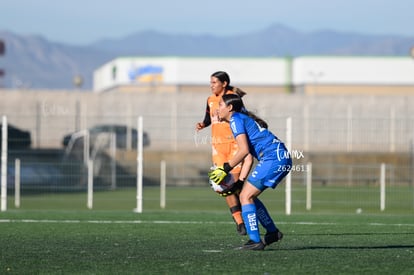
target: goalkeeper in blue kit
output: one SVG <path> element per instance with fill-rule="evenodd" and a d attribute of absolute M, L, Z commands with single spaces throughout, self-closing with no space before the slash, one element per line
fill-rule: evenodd
<path fill-rule="evenodd" d="M 242 215 L 246 228 L 247 233 L 249 237 L 249 241 L 240 248 L 247 250 L 262 250 L 267 246 L 282 239 L 283 235 L 281 231 L 276 226 L 263 203 L 259 200 L 258 196 L 269 187 L 274 189 L 290 171 L 292 165 L 292 161 L 289 153 L 284 144 L 272 133 L 267 128 L 267 124 L 261 119 L 244 108 L 243 100 L 237 95 L 233 94 L 227 94 L 222 96 L 219 106 L 218 114 L 220 119 L 224 121 L 228 121 L 239 148 L 236 154 L 226 163 L 222 166 L 209 173 L 209 178 L 217 184 L 221 182 L 232 169 L 238 164 L 250 153 L 258 160 L 258 163 L 246 181 L 240 194 L 240 200 L 242 207 Z M 267 230 L 263 240 L 261 239 L 259 230 L 258 221 Z"/>

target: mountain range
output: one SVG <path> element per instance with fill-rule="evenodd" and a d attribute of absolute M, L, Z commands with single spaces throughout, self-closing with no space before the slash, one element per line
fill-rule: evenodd
<path fill-rule="evenodd" d="M 83 85 L 76 87 L 83 90 L 91 90 L 93 82 L 93 71 L 103 64 L 117 57 L 124 56 L 149 56 L 240 57 L 264 57 L 268 56 L 291 57 L 308 55 L 351 56 L 409 56 L 411 48 L 414 44 L 414 36 L 410 37 L 394 35 L 375 35 L 327 30 L 308 32 L 298 31 L 281 24 L 274 24 L 264 29 L 227 37 L 210 35 L 171 34 L 148 30 L 134 33 L 120 39 L 103 39 L 84 46 L 76 46 L 53 42 L 37 35 L 19 35 L 6 30 L 0 31 L 0 40 L 4 41 L 6 46 L 5 55 L 0 57 L 0 69 L 5 70 L 5 76 L 0 81 L 0 87 L 11 88 L 42 89 L 75 89 L 74 82 L 74 76 L 81 76 L 83 80 Z"/>

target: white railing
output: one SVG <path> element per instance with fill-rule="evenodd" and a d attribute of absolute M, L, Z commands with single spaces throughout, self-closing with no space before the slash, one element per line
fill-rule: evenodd
<path fill-rule="evenodd" d="M 136 149 L 117 150 L 115 141 L 106 134 L 96 139 L 91 154 L 86 139 L 84 143 L 84 151 L 79 159 L 47 160 L 44 166 L 55 170 L 51 171 L 45 169 L 40 172 L 34 165 L 38 160 L 26 156 L 38 151 L 42 153 L 42 149 L 19 149 L 19 151 L 3 149 L 7 136 L 2 139 L 2 211 L 7 210 L 7 189 L 14 189 L 13 180 L 19 180 L 22 191 L 26 188 L 38 188 L 39 193 L 48 186 L 39 186 L 37 182 L 50 184 L 52 190 L 69 189 L 76 185 L 80 191 L 87 190 L 87 183 L 102 176 L 101 170 L 105 170 L 105 182 L 110 184 L 103 185 L 98 181 L 93 188 L 106 188 L 110 190 L 124 187 L 122 180 L 118 182 L 119 177 L 128 177 L 135 185 L 137 191 L 135 212 L 142 211 L 143 189 L 143 175 L 156 182 L 164 175 L 164 189 L 168 185 L 178 185 L 185 180 L 185 184 L 200 186 L 207 183 L 206 176 L 203 169 L 207 170 L 210 166 L 210 156 L 209 129 L 195 139 L 194 134 L 195 116 L 181 116 L 177 118 L 175 133 L 180 133 L 172 146 L 169 132 L 171 124 L 167 123 L 171 118 L 160 116 L 145 116 L 145 127 L 137 123 L 137 127 L 140 133 L 138 148 L 143 146 L 143 131 L 148 133 L 152 143 L 138 154 Z M 413 159 L 414 155 L 411 136 L 407 134 L 413 126 L 413 120 L 409 118 L 400 118 L 391 123 L 387 120 L 364 118 L 352 122 L 350 126 L 344 118 L 329 117 L 322 119 L 312 118 L 306 126 L 296 118 L 273 117 L 270 122 L 271 130 L 287 143 L 296 159 L 298 167 L 307 167 L 289 174 L 286 184 L 285 206 L 287 215 L 295 211 L 291 207 L 295 202 L 294 191 L 306 181 L 309 185 L 305 201 L 306 209 L 311 208 L 314 204 L 311 193 L 315 186 L 326 184 L 349 187 L 350 184 L 367 184 L 381 186 L 381 202 L 379 206 L 381 210 L 386 209 L 385 186 L 394 185 L 414 186 L 413 173 L 408 172 L 414 167 Z M 384 163 L 384 176 L 380 176 L 378 163 L 355 164 L 314 162 L 309 166 L 306 162 L 310 154 L 318 154 L 317 149 L 323 148 L 323 151 L 332 154 L 349 154 L 349 145 L 341 141 L 350 139 L 345 129 L 352 128 L 352 153 L 358 148 L 367 154 L 390 152 L 394 157 L 400 155 L 399 151 L 406 147 L 404 154 L 412 154 L 402 165 L 408 168 L 397 170 L 392 164 Z M 56 149 L 71 155 L 75 140 L 87 137 L 87 132 L 80 131 L 78 135 L 74 135 L 67 148 Z M 105 155 L 105 161 L 110 162 L 106 168 L 98 169 L 96 165 L 100 160 L 100 154 Z M 308 151 L 304 150 L 303 141 L 303 129 L 307 129 Z M 19 167 L 13 163 L 17 156 L 22 156 Z M 31 181 L 42 177 L 48 180 L 31 183 Z M 161 193 L 162 201 L 161 206 L 165 207 L 165 194 Z M 92 167 L 84 163 L 90 160 L 96 163 Z M 163 136 L 150 134 L 157 131 L 164 132 Z M 170 158 L 154 157 L 165 154 L 170 154 Z M 85 168 L 81 169 L 66 168 L 79 165 Z M 160 163 L 164 163 L 164 172 L 160 171 Z M 148 154 L 146 159 L 142 153 L 145 149 Z M 392 135 L 388 134 L 390 129 L 396 132 Z M 375 144 L 370 145 L 368 140 L 373 140 Z M 94 204 L 88 200 L 88 207 Z M 377 150 L 376 148 L 387 148 L 384 150 Z M 187 152 L 186 158 L 180 158 Z M 89 173 L 93 169 L 92 179 Z M 382 135 L 390 138 L 381 139 Z M 8 171 L 13 172 L 8 178 Z M 124 120 L 130 121 L 131 117 Z M 7 123 L 3 123 L 3 129 Z M 364 127 L 371 124 L 372 127 Z M 121 169 L 113 165 L 119 165 Z M 308 179 L 312 174 L 312 180 Z M 8 160 L 9 155 L 13 156 Z"/>

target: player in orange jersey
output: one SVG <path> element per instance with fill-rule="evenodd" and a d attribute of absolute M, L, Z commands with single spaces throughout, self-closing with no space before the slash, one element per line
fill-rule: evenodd
<path fill-rule="evenodd" d="M 196 130 L 198 131 L 211 125 L 212 160 L 214 167 L 218 167 L 229 161 L 235 154 L 239 150 L 228 123 L 220 121 L 218 115 L 219 102 L 224 94 L 238 94 L 241 98 L 246 93 L 237 88 L 230 86 L 230 79 L 228 73 L 219 71 L 212 74 L 210 78 L 210 86 L 212 93 L 208 98 L 205 116 L 203 121 L 196 124 Z M 219 186 L 214 186 L 214 182 L 210 182 L 214 191 L 224 197 L 234 220 L 237 226 L 237 232 L 241 235 L 246 235 L 246 231 L 241 212 L 241 205 L 239 199 L 239 194 L 244 182 L 248 175 L 253 163 L 253 157 L 249 154 L 242 163 L 232 169 L 231 173 L 227 179 Z"/>

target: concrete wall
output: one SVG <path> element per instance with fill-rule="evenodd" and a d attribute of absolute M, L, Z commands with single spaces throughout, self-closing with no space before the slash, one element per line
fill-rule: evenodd
<path fill-rule="evenodd" d="M 303 165 L 310 161 L 314 163 L 314 177 L 320 184 L 346 184 L 360 181 L 371 184 L 378 181 L 379 162 L 386 162 L 395 183 L 406 184 L 412 180 L 414 145 L 414 94 L 395 95 L 345 94 L 341 95 L 323 94 L 294 94 L 267 92 L 253 92 L 247 89 L 248 93 L 244 100 L 247 107 L 268 121 L 271 130 L 283 140 L 286 139 L 286 117 L 292 117 L 292 151 L 303 152 L 303 158 L 297 153 L 295 163 Z M 210 166 L 210 130 L 206 129 L 197 133 L 194 130 L 195 123 L 203 119 L 207 95 L 211 94 L 206 86 L 204 93 L 201 88 L 196 92 L 170 91 L 126 91 L 96 94 L 91 92 L 61 91 L 0 90 L 0 115 L 6 115 L 9 123 L 31 132 L 34 150 L 43 156 L 45 151 L 62 150 L 61 142 L 65 134 L 103 123 L 116 123 L 136 127 L 138 116 L 144 116 L 144 130 L 150 135 L 151 145 L 145 149 L 144 177 L 152 177 L 151 181 L 158 182 L 160 160 L 167 160 L 169 181 L 179 185 L 200 184 L 206 185 L 206 171 Z M 117 163 L 132 176 L 136 170 L 136 151 L 117 152 Z M 294 181 L 301 183 L 306 175 L 306 170 L 294 173 Z M 61 160 L 57 158 L 55 165 L 59 164 Z"/>
<path fill-rule="evenodd" d="M 150 134 L 152 149 L 180 149 L 209 150 L 209 128 L 196 134 L 193 125 L 203 119 L 206 100 L 211 91 L 205 86 L 205 92 L 173 92 L 169 91 L 113 92 L 100 94 L 70 91 L 33 91 L 1 90 L 0 113 L 7 116 L 10 123 L 32 132 L 33 146 L 38 147 L 56 148 L 61 146 L 62 137 L 68 133 L 91 127 L 97 124 L 125 124 L 136 128 L 138 116 L 144 116 L 144 130 Z M 281 139 L 285 139 L 287 117 L 293 117 L 293 146 L 302 150 L 349 151 L 405 151 L 409 149 L 414 138 L 414 96 L 408 93 L 395 95 L 347 94 L 342 95 L 322 94 L 289 94 L 281 92 L 254 92 L 246 89 L 248 94 L 244 99 L 247 107 L 268 121 L 270 127 Z"/>

